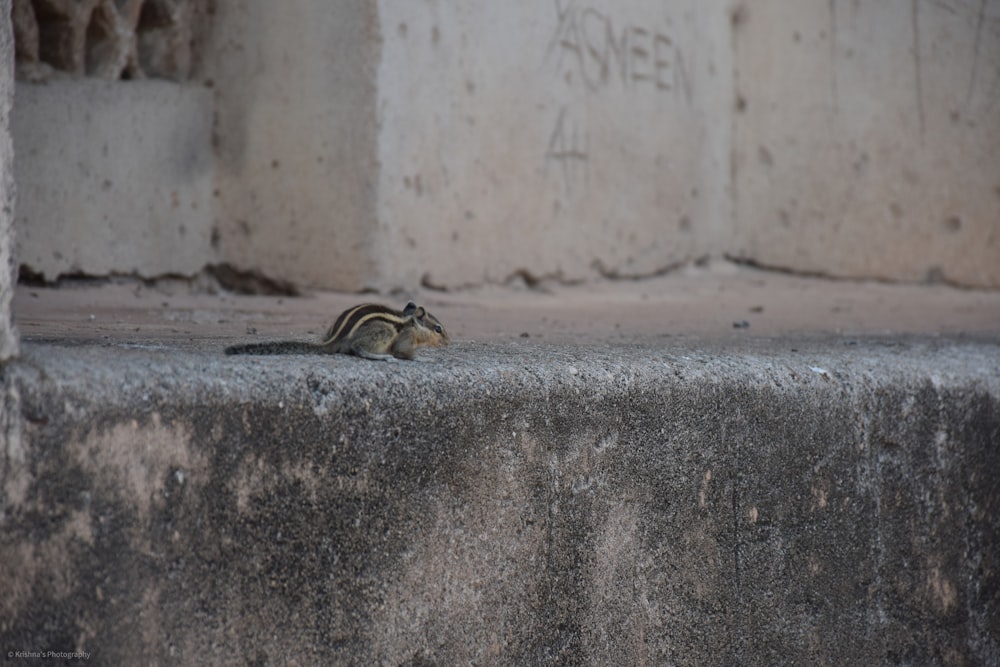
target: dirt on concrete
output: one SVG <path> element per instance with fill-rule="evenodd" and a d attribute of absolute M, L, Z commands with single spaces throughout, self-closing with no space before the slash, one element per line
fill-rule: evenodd
<path fill-rule="evenodd" d="M 96 342 L 144 345 L 150 344 L 211 349 L 231 344 L 278 337 L 307 340 L 319 337 L 342 310 L 365 300 L 401 306 L 410 298 L 424 304 L 443 322 L 455 341 L 497 342 L 530 340 L 551 343 L 652 343 L 670 340 L 736 342 L 765 337 L 923 335 L 962 336 L 991 339 L 1000 337 L 1000 292 L 960 289 L 942 285 L 906 285 L 808 278 L 717 263 L 707 267 L 688 267 L 665 276 L 643 280 L 602 281 L 571 285 L 487 287 L 450 292 L 419 289 L 387 295 L 318 292 L 298 297 L 246 296 L 198 291 L 182 281 L 148 284 L 128 281 L 72 284 L 56 288 L 21 286 L 15 291 L 14 315 L 22 337 L 28 341 Z"/>

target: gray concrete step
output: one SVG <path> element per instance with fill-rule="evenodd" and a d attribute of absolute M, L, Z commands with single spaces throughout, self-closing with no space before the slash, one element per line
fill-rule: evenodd
<path fill-rule="evenodd" d="M 602 336 L 566 342 L 554 328 L 521 338 L 522 320 L 507 321 L 510 336 L 466 337 L 415 362 L 370 362 L 345 356 L 224 357 L 220 349 L 234 337 L 245 340 L 244 320 L 229 319 L 192 340 L 196 320 L 235 318 L 232 308 L 149 308 L 182 329 L 172 333 L 123 307 L 111 323 L 87 291 L 77 293 L 76 308 L 96 315 L 76 323 L 71 307 L 44 310 L 37 303 L 69 296 L 42 291 L 19 295 L 23 357 L 3 367 L 5 455 L 0 543 L 0 646 L 6 650 L 85 651 L 101 663 L 558 664 L 995 663 L 1000 657 L 998 572 L 1000 488 L 995 472 L 1000 436 L 1000 339 L 983 327 L 974 335 L 750 335 L 721 316 L 726 336 Z M 503 298 L 462 306 L 443 294 L 439 316 L 502 309 Z M 114 330 L 85 336 L 87 326 Z M 557 288 L 568 308 L 575 297 Z"/>

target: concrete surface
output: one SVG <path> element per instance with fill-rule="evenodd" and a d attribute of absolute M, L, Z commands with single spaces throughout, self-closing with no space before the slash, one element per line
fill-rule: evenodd
<path fill-rule="evenodd" d="M 3 382 L 18 391 L 8 410 L 22 425 L 6 448 L 0 540 L 0 650 L 85 651 L 101 663 L 576 664 L 991 664 L 1000 659 L 998 570 L 1000 486 L 991 471 L 1000 441 L 1000 297 L 997 293 L 808 280 L 718 265 L 640 282 L 597 283 L 577 288 L 419 295 L 455 334 L 456 344 L 410 363 L 374 363 L 347 357 L 232 358 L 221 354 L 228 342 L 318 332 L 352 295 L 319 294 L 301 299 L 197 295 L 185 283 L 154 287 L 123 283 L 66 290 L 19 288 L 14 307 L 25 338 L 22 358 L 4 367 Z"/>
<path fill-rule="evenodd" d="M 547 5 L 537 22 L 511 6 L 479 16 L 382 4 L 320 12 L 319 3 L 296 0 L 274 15 L 266 2 L 220 7 L 214 48 L 217 166 L 204 171 L 205 126 L 181 127 L 165 88 L 58 81 L 83 91 L 56 100 L 67 88 L 17 88 L 54 99 L 36 110 L 44 118 L 97 90 L 106 100 L 144 90 L 137 100 L 90 120 L 93 138 L 109 137 L 105 156 L 67 124 L 37 125 L 68 142 L 40 164 L 28 185 L 79 193 L 63 209 L 110 216 L 107 221 L 51 215 L 21 225 L 38 251 L 16 261 L 52 262 L 57 245 L 77 234 L 104 272 L 194 273 L 217 258 L 304 282 L 411 283 L 417 266 L 424 286 L 382 297 L 319 293 L 298 299 L 211 295 L 211 280 L 66 282 L 62 289 L 18 287 L 12 308 L 24 336 L 21 355 L 0 364 L 0 654 L 44 653 L 54 665 L 76 651 L 99 663 L 580 664 L 995 664 L 1000 662 L 1000 485 L 994 472 L 1000 437 L 1000 292 L 814 280 L 714 263 L 646 280 L 560 284 L 598 248 L 614 261 L 592 262 L 593 273 L 630 274 L 654 265 L 639 215 L 532 236 L 502 209 L 546 221 L 558 211 L 521 205 L 573 169 L 549 167 L 512 202 L 492 197 L 535 166 L 514 158 L 555 107 L 528 114 L 500 102 L 514 87 L 476 58 L 516 36 L 505 62 L 528 89 L 539 82 L 530 64 L 552 34 L 550 99 L 587 112 L 546 160 L 580 162 L 577 141 L 599 126 L 645 159 L 662 148 L 661 135 L 640 144 L 618 110 L 705 121 L 643 76 L 591 91 L 602 35 L 651 40 L 690 53 L 678 33 L 698 30 L 712 56 L 690 65 L 719 84 L 694 79 L 690 103 L 716 115 L 728 93 L 731 54 L 741 54 L 736 104 L 749 118 L 731 140 L 743 152 L 760 122 L 745 74 L 762 65 L 742 34 L 774 40 L 760 22 L 776 5 L 677 4 L 654 16 L 643 3 Z M 221 353 L 232 342 L 319 335 L 341 309 L 362 299 L 401 302 L 420 299 L 447 325 L 457 343 L 412 363 L 374 363 L 347 357 L 232 358 Z M 956 247 L 915 235 L 848 237 L 860 249 L 883 248 L 887 278 L 906 277 L 932 253 L 946 263 L 918 274 L 931 283 L 992 281 L 990 229 L 980 225 L 980 177 L 991 172 L 992 125 L 951 135 L 985 171 L 937 191 Z M 729 130 L 696 139 L 670 130 L 668 163 L 701 142 L 697 194 L 664 180 L 663 215 L 676 215 L 677 196 L 707 217 L 681 232 L 716 240 L 743 194 L 753 194 L 737 238 L 768 215 L 760 181 L 725 180 Z M 965 106 L 991 115 L 987 2 L 974 22 L 910 13 L 917 28 L 921 130 L 936 128 L 937 73 L 920 52 L 970 42 L 977 57 Z M 450 96 L 456 86 L 484 99 L 448 108 L 415 106 L 408 126 L 396 92 L 372 86 L 375 49 Z M 425 152 L 425 137 L 495 164 L 461 163 L 480 178 L 489 216 L 484 227 L 447 196 L 471 197 L 473 179 Z M 849 33 L 874 4 L 829 2 L 834 50 L 855 43 Z M 813 40 L 819 1 L 773 21 L 773 30 Z M 205 210 L 186 210 L 217 176 L 218 248 L 206 241 Z M 499 228 L 521 235 L 531 266 L 502 255 L 476 255 L 475 237 L 512 253 Z M 663 166 L 638 161 L 625 191 L 639 204 Z M 157 105 L 154 124 L 110 129 L 107 119 Z M 11 274 L 0 274 L 1 345 L 17 345 L 7 321 Z M 9 144 L 0 130 L 0 195 L 13 201 Z M 461 129 L 469 114 L 506 130 L 503 141 L 465 144 L 494 134 Z M 383 173 L 450 212 L 435 222 L 425 202 L 407 203 Z M 836 69 L 836 90 L 868 85 L 869 67 Z M 510 287 L 441 292 L 426 287 L 509 277 Z M 755 154 L 806 194 L 771 142 Z M 131 170 L 112 173 L 137 187 L 120 196 L 105 164 L 120 150 Z M 182 205 L 164 217 L 139 209 L 150 191 Z M 808 232 L 774 237 L 776 244 L 837 244 Z M 896 160 L 870 154 L 872 188 Z M 0 127 L 10 105 L 10 69 L 0 76 Z M 846 140 L 869 108 L 844 105 Z M 0 259 L 11 257 L 10 219 L 0 216 Z M 9 21 L 0 22 L 0 56 L 12 65 Z M 891 30 L 876 43 L 893 53 L 910 48 Z M 941 164 L 965 171 L 971 165 L 945 146 Z M 689 247 L 667 236 L 657 248 L 682 258 Z M 647 61 L 652 52 L 627 40 L 629 62 Z M 617 144 L 594 131 L 584 154 Z M 459 210 L 477 236 L 467 239 L 449 216 Z M 157 159 L 135 164 L 136 146 L 152 146 Z M 409 214 L 443 231 L 410 226 Z M 806 270 L 838 272 L 812 260 Z M 240 28 L 259 30 L 252 44 Z"/>
<path fill-rule="evenodd" d="M 376 106 L 376 70 L 380 41 L 377 23 L 378 3 L 330 2 L 323 0 L 291 0 L 284 2 L 216 3 L 204 49 L 201 77 L 215 91 L 215 147 L 218 195 L 216 217 L 219 233 L 218 258 L 240 270 L 253 271 L 279 281 L 354 291 L 376 284 L 378 173 L 376 136 L 380 113 Z"/>
<path fill-rule="evenodd" d="M 213 113 L 210 93 L 200 86 L 154 81 L 109 82 L 92 79 L 54 79 L 45 84 L 18 83 L 11 126 L 16 154 L 13 173 L 20 193 L 17 215 L 17 262 L 49 281 L 65 274 L 128 274 L 146 277 L 196 273 L 215 259 L 211 244 L 213 224 L 213 161 L 211 144 Z"/>
<path fill-rule="evenodd" d="M 452 335 L 465 340 L 522 342 L 525 337 L 555 344 L 638 343 L 666 344 L 674 340 L 742 340 L 782 336 L 806 338 L 836 336 L 950 335 L 983 338 L 1000 337 L 1000 292 L 956 289 L 941 285 L 917 286 L 804 278 L 716 262 L 641 281 L 595 281 L 573 287 L 547 282 L 535 288 L 484 288 L 451 292 L 420 290 L 388 296 L 317 292 L 296 299 L 207 293 L 208 285 L 177 281 L 148 286 L 131 281 L 102 283 L 83 282 L 57 289 L 20 286 L 15 296 L 14 313 L 26 339 L 99 343 L 106 340 L 128 341 L 138 345 L 180 345 L 204 350 L 238 341 L 251 342 L 274 337 L 319 338 L 341 311 L 366 299 L 401 305 L 411 298 L 423 303 L 442 320 Z"/>
<path fill-rule="evenodd" d="M 102 662 L 314 662 L 411 664 L 468 662 L 661 664 L 894 663 L 991 664 L 1000 656 L 997 604 L 998 487 L 990 471 L 1000 427 L 1000 347 L 947 341 L 865 341 L 851 347 L 799 346 L 782 345 L 755 352 L 683 346 L 633 350 L 461 344 L 420 364 L 373 365 L 351 359 L 271 359 L 252 364 L 182 351 L 25 344 L 24 359 L 4 371 L 23 396 L 27 460 L 5 480 L 3 646 L 86 651 Z"/>
<path fill-rule="evenodd" d="M 14 155 L 10 132 L 11 112 L 14 96 L 14 75 L 12 58 L 0 58 L 0 364 L 15 355 L 18 349 L 18 339 L 12 325 L 11 302 L 13 298 L 16 275 L 14 254 L 15 186 L 13 175 Z M 10 16 L 0 11 L 0 52 L 0 56 L 13 53 L 13 34 Z"/>
<path fill-rule="evenodd" d="M 795 2 L 767 0 L 739 5 L 733 29 L 737 108 L 734 133 L 735 238 L 727 251 L 767 266 L 834 275 L 908 281 L 942 280 L 961 285 L 1000 288 L 1000 4 L 993 2 L 950 3 L 861 1 Z"/>
<path fill-rule="evenodd" d="M 176 16 L 162 26 L 129 25 L 140 0 L 124 3 L 121 17 L 111 0 L 55 3 L 74 16 L 76 37 L 91 16 L 96 40 L 104 14 L 125 22 L 129 48 L 157 75 L 182 76 L 193 62 L 193 80 L 212 91 L 209 111 L 200 90 L 193 120 L 186 104 L 119 82 L 109 89 L 118 135 L 86 119 L 111 113 L 105 106 L 90 108 L 92 87 L 25 89 L 24 98 L 51 95 L 59 100 L 16 113 L 15 142 L 35 164 L 24 178 L 23 263 L 48 280 L 66 272 L 190 274 L 217 262 L 277 283 L 346 290 L 474 286 L 527 278 L 649 277 L 704 256 L 729 257 L 808 274 L 1000 288 L 1000 96 L 1000 15 L 996 4 L 811 0 L 796 3 L 711 1 L 468 2 L 446 11 L 434 3 L 327 3 L 323 2 L 167 3 Z M 136 162 L 180 198 L 179 212 L 198 196 L 189 237 L 177 240 L 178 222 L 162 213 L 163 193 L 144 188 L 104 192 L 104 183 L 121 184 L 120 165 Z M 169 132 L 174 144 L 211 154 L 210 176 L 179 183 L 171 167 L 140 157 L 157 131 Z M 31 152 L 50 133 L 65 151 Z M 152 256 L 145 240 L 159 236 L 169 244 Z M 214 190 L 211 209 L 200 202 Z"/>
<path fill-rule="evenodd" d="M 796 3 L 671 2 L 472 2 L 446 11 L 432 3 L 377 2 L 366 16 L 314 10 L 315 2 L 302 0 L 279 22 L 260 7 L 217 15 L 219 72 L 212 72 L 219 98 L 225 164 L 236 165 L 226 189 L 221 243 L 226 261 L 300 284 L 347 289 L 425 285 L 451 288 L 507 281 L 516 275 L 572 281 L 597 276 L 649 276 L 702 256 L 730 256 L 806 273 L 919 282 L 929 279 L 979 287 L 1000 287 L 1000 148 L 1000 124 L 996 120 L 998 26 L 993 3 L 968 3 L 955 10 L 932 3 L 816 0 Z M 318 73 L 313 56 L 333 42 L 342 50 Z M 242 34 L 262 35 L 253 45 L 243 43 Z M 335 24 L 351 32 L 334 40 Z"/>
<path fill-rule="evenodd" d="M 381 3 L 379 13 L 382 41 L 378 75 L 379 111 L 379 269 L 384 285 L 426 284 L 448 286 L 502 282 L 518 272 L 576 280 L 597 275 L 650 275 L 708 253 L 727 221 L 717 208 L 729 170 L 727 149 L 712 153 L 710 134 L 730 122 L 729 104 L 713 105 L 712 93 L 729 78 L 712 68 L 713 15 L 698 2 L 592 2 L 498 3 L 481 0 L 454 9 L 419 3 Z"/>

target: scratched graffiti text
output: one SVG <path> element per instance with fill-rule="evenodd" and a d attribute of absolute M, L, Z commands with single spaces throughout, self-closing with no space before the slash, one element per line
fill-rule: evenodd
<path fill-rule="evenodd" d="M 690 100 L 691 80 L 686 68 L 682 51 L 666 31 L 649 26 L 618 24 L 612 16 L 593 7 L 570 0 L 554 0 L 557 20 L 548 45 L 548 54 L 554 55 L 557 69 L 564 74 L 570 83 L 577 79 L 589 92 L 598 92 L 618 83 L 628 89 L 644 86 L 657 91 L 678 91 Z"/>

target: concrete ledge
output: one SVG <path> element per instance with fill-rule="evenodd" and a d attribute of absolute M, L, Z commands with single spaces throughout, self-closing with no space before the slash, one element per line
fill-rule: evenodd
<path fill-rule="evenodd" d="M 102 662 L 418 664 L 496 663 L 727 664 L 911 663 L 990 664 L 1000 660 L 998 572 L 1000 485 L 992 472 L 1000 439 L 1000 344 L 898 337 L 799 341 L 776 339 L 709 345 L 557 346 L 534 343 L 462 343 L 417 363 L 375 364 L 348 358 L 228 358 L 202 350 L 24 343 L 22 358 L 2 369 L 8 408 L 22 420 L 21 437 L 6 443 L 0 559 L 9 568 L 0 581 L 0 649 L 85 650 Z"/>

